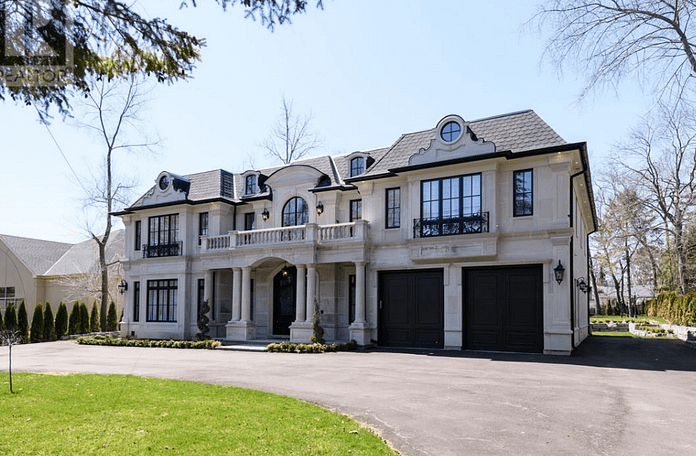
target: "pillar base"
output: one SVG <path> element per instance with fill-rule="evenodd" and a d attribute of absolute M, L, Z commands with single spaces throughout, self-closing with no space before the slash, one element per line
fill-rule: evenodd
<path fill-rule="evenodd" d="M 234 341 L 244 341 L 253 340 L 255 337 L 255 326 L 253 322 L 237 321 L 230 321 L 226 326 L 226 339 Z"/>
<path fill-rule="evenodd" d="M 290 327 L 290 342 L 295 343 L 311 343 L 311 338 L 313 335 L 313 326 L 312 322 L 293 322 Z"/>
<path fill-rule="evenodd" d="M 354 340 L 358 345 L 362 346 L 366 346 L 371 344 L 371 340 L 370 336 L 371 330 L 367 322 L 355 322 L 350 325 L 349 329 L 350 335 L 351 340 Z"/>

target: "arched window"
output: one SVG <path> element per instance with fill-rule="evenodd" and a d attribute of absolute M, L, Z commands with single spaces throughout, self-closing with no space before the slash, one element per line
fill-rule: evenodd
<path fill-rule="evenodd" d="M 363 173 L 365 169 L 365 159 L 362 157 L 356 157 L 351 160 L 351 168 L 350 175 L 351 177 L 359 175 Z"/>
<path fill-rule="evenodd" d="M 300 197 L 294 197 L 286 203 L 283 209 L 283 215 L 282 226 L 289 226 L 304 225 L 309 222 L 308 217 L 309 212 L 307 203 Z"/>
<path fill-rule="evenodd" d="M 256 193 L 257 191 L 257 175 L 254 174 L 246 176 L 245 183 L 245 195 L 252 195 Z"/>

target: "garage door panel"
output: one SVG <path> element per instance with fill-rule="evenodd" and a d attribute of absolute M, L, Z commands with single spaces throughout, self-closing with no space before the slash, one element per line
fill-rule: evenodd
<path fill-rule="evenodd" d="M 471 299 L 479 304 L 472 308 L 469 316 L 471 323 L 477 326 L 484 326 L 489 325 L 494 326 L 498 326 L 500 317 L 496 306 L 498 283 L 498 278 L 494 275 L 485 272 L 472 275 L 466 288 L 472 290 L 473 294 Z"/>
<path fill-rule="evenodd" d="M 471 334 L 470 343 L 472 349 L 479 349 L 483 350 L 490 349 L 494 349 L 501 345 L 501 332 L 497 329 L 492 331 L 478 330 Z"/>

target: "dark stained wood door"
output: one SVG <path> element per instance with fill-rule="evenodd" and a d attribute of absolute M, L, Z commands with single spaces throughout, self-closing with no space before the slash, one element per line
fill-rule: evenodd
<path fill-rule="evenodd" d="M 273 335 L 290 335 L 290 326 L 295 319 L 296 315 L 296 286 L 297 272 L 296 267 L 292 266 L 283 268 L 274 278 Z"/>

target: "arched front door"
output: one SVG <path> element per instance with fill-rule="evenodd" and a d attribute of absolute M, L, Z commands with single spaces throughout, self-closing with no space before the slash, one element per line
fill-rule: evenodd
<path fill-rule="evenodd" d="M 297 271 L 295 266 L 286 266 L 274 277 L 273 335 L 290 335 L 290 326 L 295 319 L 296 313 L 296 285 Z"/>

